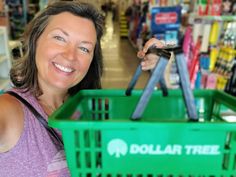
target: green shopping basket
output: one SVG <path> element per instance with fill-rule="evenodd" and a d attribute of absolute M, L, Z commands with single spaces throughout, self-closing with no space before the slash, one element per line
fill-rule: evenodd
<path fill-rule="evenodd" d="M 189 121 L 184 101 L 181 90 L 168 90 L 168 97 L 163 97 L 162 92 L 158 91 L 154 91 L 140 119 L 133 121 L 130 118 L 143 91 L 134 89 L 131 96 L 125 96 L 125 90 L 84 90 L 72 97 L 49 118 L 49 125 L 53 127 L 61 130 L 64 143 L 66 156 L 69 168 L 73 177 L 95 177 L 100 176 L 113 177 L 143 177 L 141 176 L 156 177 L 236 177 L 236 98 L 233 97 L 221 91 L 213 90 L 195 90 L 193 93 L 198 116 L 198 122 Z M 235 123 L 227 121 L 229 117 L 234 118 Z"/>

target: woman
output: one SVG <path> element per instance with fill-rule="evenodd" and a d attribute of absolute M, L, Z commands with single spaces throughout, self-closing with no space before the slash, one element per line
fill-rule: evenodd
<path fill-rule="evenodd" d="M 81 89 L 101 87 L 100 79 L 102 72 L 102 59 L 100 42 L 103 32 L 103 17 L 91 6 L 87 4 L 81 4 L 74 2 L 59 2 L 50 6 L 39 14 L 36 17 L 29 25 L 24 35 L 25 54 L 23 59 L 14 65 L 10 73 L 11 79 L 15 87 L 13 90 L 24 98 L 45 118 L 49 115 L 63 103 L 69 95 L 72 95 Z M 8 94 L 5 94 L 0 97 L 0 106 L 5 108 L 0 115 L 0 139 L 1 145 L 0 164 L 0 174 L 4 176 L 25 176 L 29 177 L 57 175 L 58 176 L 69 176 L 65 160 L 63 150 L 57 146 L 52 140 L 46 129 L 39 123 L 28 109 L 13 97 Z"/>
<path fill-rule="evenodd" d="M 103 33 L 103 16 L 89 4 L 65 1 L 61 1 L 50 5 L 33 19 L 28 26 L 24 34 L 24 57 L 18 60 L 11 70 L 10 75 L 12 82 L 14 86 L 12 91 L 20 96 L 30 103 L 45 119 L 65 101 L 68 97 L 73 95 L 82 89 L 96 89 L 101 88 L 101 84 L 100 80 L 102 73 L 102 57 L 100 41 Z M 65 176 L 70 176 L 64 155 L 63 146 L 59 146 L 40 122 L 36 119 L 34 114 L 21 102 L 11 95 L 6 93 L 0 96 L 0 107 L 2 108 L 0 114 L 0 172 L 1 176 L 16 177 L 14 176 L 22 177 Z M 151 45 L 163 46 L 157 39 L 152 39 L 145 44 L 144 50 L 139 52 L 138 56 L 144 58 L 142 64 L 143 70 L 147 70 L 153 67 L 156 62 L 156 56 L 151 55 L 147 58 L 144 54 Z"/>

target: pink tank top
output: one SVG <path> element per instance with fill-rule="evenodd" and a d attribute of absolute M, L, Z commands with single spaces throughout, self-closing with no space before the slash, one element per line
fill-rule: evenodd
<path fill-rule="evenodd" d="M 16 145 L 6 153 L 0 153 L 0 176 L 3 177 L 66 177 L 70 176 L 69 170 L 68 172 L 67 164 L 65 159 L 64 150 L 57 147 L 52 141 L 47 131 L 39 122 L 29 110 L 22 104 L 24 111 L 24 128 L 22 133 Z M 12 90 L 17 93 L 27 100 L 41 115 L 47 119 L 47 116 L 40 105 L 38 103 L 35 97 L 28 93 L 21 93 L 16 89 Z"/>

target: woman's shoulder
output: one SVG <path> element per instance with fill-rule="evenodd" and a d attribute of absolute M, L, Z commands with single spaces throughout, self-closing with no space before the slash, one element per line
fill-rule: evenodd
<path fill-rule="evenodd" d="M 23 108 L 17 99 L 10 95 L 6 93 L 0 95 L 0 109 L 1 107 L 0 115 L 0 143 L 1 141 L 0 148 L 0 152 L 5 151 L 3 150 L 8 150 L 16 144 L 22 132 L 24 125 L 24 113 Z"/>
<path fill-rule="evenodd" d="M 5 113 L 9 116 L 13 114 L 18 113 L 15 115 L 19 115 L 17 114 L 22 111 L 22 109 L 21 105 L 18 100 L 14 97 L 7 93 L 4 93 L 0 95 L 0 107 L 5 109 L 1 109 L 0 115 L 5 114 Z"/>

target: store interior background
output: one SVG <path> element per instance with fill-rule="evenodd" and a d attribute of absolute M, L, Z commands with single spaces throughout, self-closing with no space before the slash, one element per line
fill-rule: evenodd
<path fill-rule="evenodd" d="M 223 90 L 235 96 L 236 94 L 236 66 L 235 61 L 236 33 L 236 1 L 232 0 L 196 0 L 192 1 L 188 0 L 81 0 L 91 3 L 101 10 L 106 18 L 105 27 L 105 34 L 102 40 L 102 45 L 104 60 L 104 74 L 102 78 L 102 85 L 104 89 L 115 88 L 119 88 L 126 89 L 140 61 L 136 56 L 137 52 L 149 38 L 154 37 L 165 41 L 165 42 L 182 46 L 188 70 L 192 89 L 216 89 Z M 13 62 L 23 55 L 22 43 L 20 41 L 20 37 L 26 25 L 34 16 L 34 15 L 48 4 L 53 2 L 53 0 L 1 0 L 0 5 L 0 92 L 10 87 L 9 76 L 9 70 Z M 164 75 L 167 87 L 171 89 L 179 88 L 179 76 L 174 62 L 175 58 L 172 56 L 172 61 L 167 65 Z M 141 76 L 138 81 L 135 87 L 143 90 L 152 72 L 142 72 Z"/>

